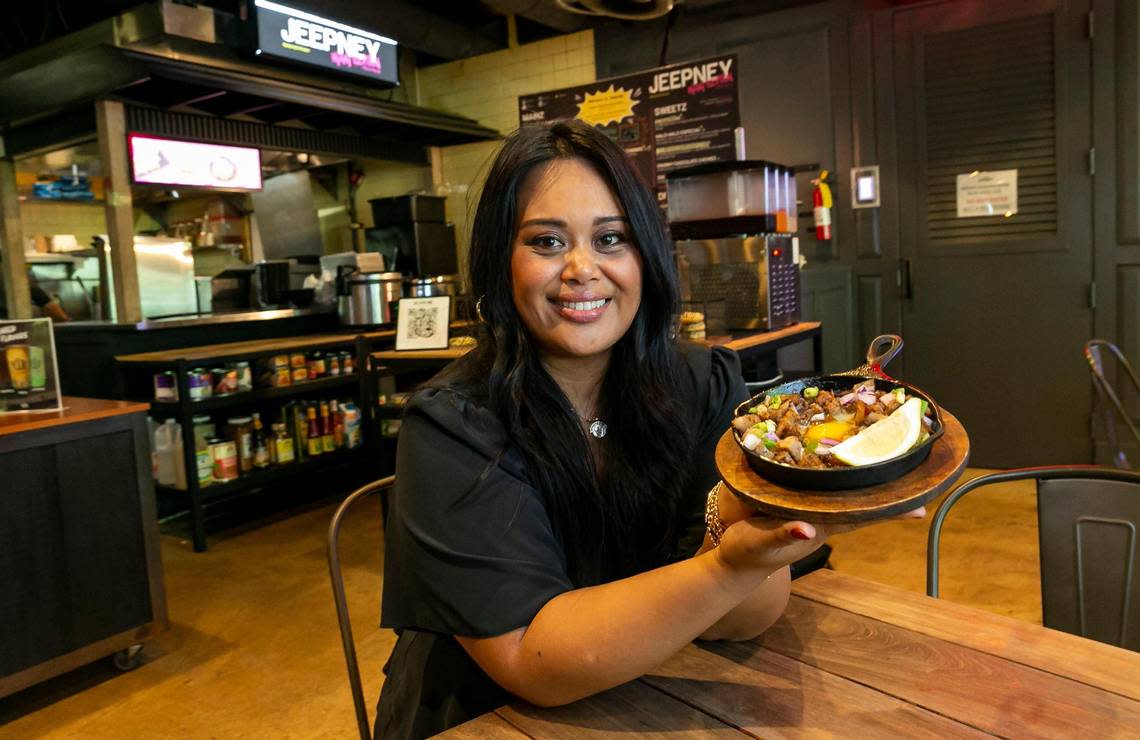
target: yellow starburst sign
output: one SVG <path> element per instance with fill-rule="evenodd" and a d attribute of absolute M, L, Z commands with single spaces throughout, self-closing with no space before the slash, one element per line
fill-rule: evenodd
<path fill-rule="evenodd" d="M 612 122 L 619 122 L 625 118 L 633 115 L 633 108 L 638 102 L 633 100 L 631 91 L 624 88 L 616 89 L 612 83 L 607 90 L 591 93 L 586 93 L 584 100 L 580 103 L 577 118 L 593 125 L 602 126 Z"/>

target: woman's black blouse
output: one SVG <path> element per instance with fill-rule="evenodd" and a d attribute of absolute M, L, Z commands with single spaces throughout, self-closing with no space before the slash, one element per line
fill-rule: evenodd
<path fill-rule="evenodd" d="M 566 574 L 566 562 L 538 492 L 529 485 L 525 464 L 494 413 L 452 391 L 432 389 L 416 393 L 407 407 L 398 443 L 396 484 L 393 488 L 386 528 L 381 625 L 398 631 L 398 639 L 388 663 L 377 715 L 377 729 L 386 740 L 426 737 L 513 701 L 513 697 L 491 681 L 452 636 L 496 636 L 528 625 L 548 600 L 574 588 Z M 703 516 L 706 494 L 717 479 L 714 457 L 716 443 L 730 423 L 734 407 L 748 396 L 737 355 L 733 351 L 685 345 L 682 350 L 690 370 L 685 389 L 696 441 L 695 457 L 678 518 L 678 558 L 691 556 L 700 546 L 704 530 Z"/>

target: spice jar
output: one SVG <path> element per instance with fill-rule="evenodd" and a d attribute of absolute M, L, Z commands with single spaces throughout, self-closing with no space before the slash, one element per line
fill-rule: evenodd
<path fill-rule="evenodd" d="M 251 367 L 249 361 L 240 361 L 234 364 L 234 369 L 236 373 L 236 391 L 249 391 L 253 389 L 253 381 Z"/>
<path fill-rule="evenodd" d="M 164 371 L 154 374 L 153 378 L 154 384 L 154 400 L 157 402 L 178 402 L 178 390 L 176 376 L 173 371 Z"/>
<path fill-rule="evenodd" d="M 193 435 L 198 481 L 201 486 L 209 485 L 212 481 L 213 471 L 213 462 L 210 452 L 210 440 L 216 437 L 215 427 L 209 415 L 192 416 L 193 430 Z"/>
<path fill-rule="evenodd" d="M 315 352 L 310 355 L 307 363 L 308 375 L 308 380 L 314 380 L 325 376 L 327 371 L 325 359 L 323 354 L 319 352 Z"/>
<path fill-rule="evenodd" d="M 226 438 L 235 443 L 239 469 L 243 473 L 249 473 L 253 468 L 252 418 L 247 416 L 227 419 L 226 425 L 227 429 Z"/>
<path fill-rule="evenodd" d="M 215 438 L 209 441 L 209 446 L 212 463 L 212 478 L 214 483 L 221 483 L 235 480 L 239 477 L 238 468 L 237 449 L 234 441 Z"/>
<path fill-rule="evenodd" d="M 213 379 L 213 391 L 215 396 L 219 396 L 231 394 L 237 391 L 237 379 L 238 377 L 236 368 L 216 368 L 212 371 Z"/>
<path fill-rule="evenodd" d="M 196 368 L 187 372 L 187 380 L 189 398 L 193 401 L 197 401 L 212 397 L 212 377 L 211 373 L 203 368 Z"/>

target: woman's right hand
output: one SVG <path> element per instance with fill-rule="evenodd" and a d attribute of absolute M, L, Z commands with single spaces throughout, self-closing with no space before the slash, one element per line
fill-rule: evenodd
<path fill-rule="evenodd" d="M 739 520 L 727 527 L 715 552 L 721 563 L 732 570 L 749 570 L 771 572 L 804 558 L 818 548 L 832 535 L 851 531 L 875 522 L 855 524 L 814 524 L 802 521 L 788 521 L 759 516 L 752 516 Z M 924 506 L 895 518 L 902 519 L 922 519 L 925 515 Z"/>

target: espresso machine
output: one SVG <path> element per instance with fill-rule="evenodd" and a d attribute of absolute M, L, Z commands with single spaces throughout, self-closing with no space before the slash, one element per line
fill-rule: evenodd
<path fill-rule="evenodd" d="M 776 329 L 799 322 L 801 314 L 798 254 L 795 175 L 791 168 L 761 160 L 739 160 L 704 164 L 671 172 L 667 176 L 668 212 L 681 281 L 683 301 L 699 305 L 722 305 L 724 330 Z"/>

